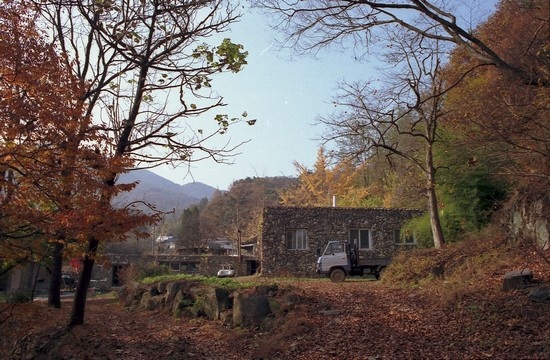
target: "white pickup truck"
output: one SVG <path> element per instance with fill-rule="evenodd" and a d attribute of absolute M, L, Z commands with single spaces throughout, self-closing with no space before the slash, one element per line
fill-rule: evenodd
<path fill-rule="evenodd" d="M 390 264 L 390 258 L 372 257 L 368 257 L 361 255 L 356 245 L 352 246 L 346 241 L 330 241 L 317 261 L 317 273 L 329 276 L 332 281 L 337 282 L 341 282 L 345 280 L 346 276 L 361 276 L 371 274 L 379 279 L 382 271 Z"/>

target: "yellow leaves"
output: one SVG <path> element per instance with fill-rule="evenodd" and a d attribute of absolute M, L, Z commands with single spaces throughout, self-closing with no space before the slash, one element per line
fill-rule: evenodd
<path fill-rule="evenodd" d="M 337 205 L 353 207 L 365 206 L 371 196 L 371 192 L 362 178 L 362 173 L 360 169 L 344 162 L 339 163 L 332 167 L 329 166 L 329 162 L 322 147 L 318 152 L 317 160 L 312 171 L 300 164 L 294 164 L 299 173 L 299 187 L 285 191 L 281 195 L 281 200 L 284 205 L 309 206 L 332 206 L 333 195 L 337 197 Z"/>

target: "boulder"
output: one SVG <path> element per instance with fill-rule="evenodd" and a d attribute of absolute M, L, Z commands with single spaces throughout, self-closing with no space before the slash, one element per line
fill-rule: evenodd
<path fill-rule="evenodd" d="M 276 285 L 259 285 L 255 287 L 255 292 L 257 295 L 274 296 L 275 296 L 278 290 L 278 286 Z"/>
<path fill-rule="evenodd" d="M 265 318 L 271 314 L 271 310 L 267 296 L 261 295 L 252 295 L 241 292 L 237 292 L 234 294 L 233 309 L 233 324 L 236 326 L 244 326 L 259 325 Z"/>
<path fill-rule="evenodd" d="M 164 282 L 160 282 L 156 284 L 156 287 L 158 294 L 163 294 L 166 290 L 167 284 L 172 284 L 170 283 Z"/>
<path fill-rule="evenodd" d="M 184 282 L 178 281 L 174 281 L 176 282 L 171 282 L 167 284 L 166 283 L 165 290 L 166 292 L 165 297 L 165 301 L 167 305 L 171 304 L 174 300 L 175 297 L 178 292 L 184 288 L 186 283 Z"/>
<path fill-rule="evenodd" d="M 154 292 L 149 291 L 144 293 L 143 292 L 140 303 L 140 309 L 144 310 L 153 311 L 161 311 L 163 307 L 164 303 L 164 297 L 162 296 L 158 296 L 154 295 Z"/>
<path fill-rule="evenodd" d="M 191 293 L 179 290 L 174 297 L 172 302 L 171 309 L 171 314 L 178 316 L 182 313 L 188 315 L 192 314 L 192 309 L 195 303 L 195 299 L 193 298 Z M 168 309 L 168 304 L 167 307 Z"/>
<path fill-rule="evenodd" d="M 219 288 L 207 288 L 202 293 L 202 309 L 207 318 L 214 320 L 219 320 L 221 312 L 232 308 L 232 304 L 230 294 L 227 289 Z"/>
<path fill-rule="evenodd" d="M 550 304 L 550 288 L 546 287 L 535 287 L 530 290 L 529 295 L 529 299 L 534 302 Z"/>
<path fill-rule="evenodd" d="M 517 289 L 522 289 L 526 287 L 532 283 L 533 277 L 532 270 L 526 269 L 519 271 L 509 272 L 505 274 L 503 284 L 503 290 L 505 291 Z"/>

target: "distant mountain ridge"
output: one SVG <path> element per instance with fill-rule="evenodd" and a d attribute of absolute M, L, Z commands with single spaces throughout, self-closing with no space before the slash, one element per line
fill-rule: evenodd
<path fill-rule="evenodd" d="M 117 183 L 127 183 L 138 182 L 138 185 L 130 192 L 119 195 L 114 201 L 115 206 L 124 206 L 129 203 L 139 201 L 149 203 L 157 207 L 158 210 L 168 212 L 174 209 L 176 213 L 180 212 L 205 198 L 210 199 L 217 190 L 211 186 L 198 182 L 189 183 L 184 185 L 180 185 L 173 182 L 148 170 L 134 170 L 120 176 Z M 147 208 L 144 206 L 139 206 L 143 209 Z"/>

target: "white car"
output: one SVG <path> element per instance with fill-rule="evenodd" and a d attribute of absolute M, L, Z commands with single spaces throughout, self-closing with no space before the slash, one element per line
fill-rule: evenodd
<path fill-rule="evenodd" d="M 217 276 L 221 278 L 222 277 L 234 277 L 235 275 L 235 271 L 232 267 L 231 265 L 222 265 L 222 268 L 217 272 Z"/>

